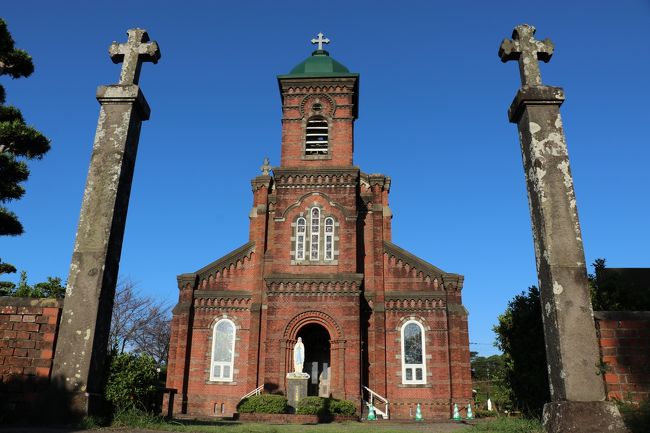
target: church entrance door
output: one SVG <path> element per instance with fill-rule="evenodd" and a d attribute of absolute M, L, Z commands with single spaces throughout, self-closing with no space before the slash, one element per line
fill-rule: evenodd
<path fill-rule="evenodd" d="M 308 384 L 308 395 L 327 397 L 330 395 L 331 372 L 330 363 L 330 336 L 326 328 L 319 324 L 315 323 L 311 323 L 305 325 L 298 330 L 297 337 L 301 337 L 305 347 L 305 357 L 303 371 L 311 375 Z"/>

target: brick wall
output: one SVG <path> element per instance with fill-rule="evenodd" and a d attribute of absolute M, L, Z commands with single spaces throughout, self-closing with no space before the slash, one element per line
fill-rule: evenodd
<path fill-rule="evenodd" d="M 36 400 L 37 396 L 48 387 L 60 314 L 63 304 L 63 300 L 4 297 L 0 297 L 0 400 L 3 405 L 2 410 L 10 410 L 18 413 L 29 410 L 30 404 Z"/>
<path fill-rule="evenodd" d="M 602 361 L 607 365 L 604 376 L 608 397 L 622 400 L 639 402 L 650 397 L 650 312 L 620 312 L 598 311 L 594 313 L 598 335 Z"/>

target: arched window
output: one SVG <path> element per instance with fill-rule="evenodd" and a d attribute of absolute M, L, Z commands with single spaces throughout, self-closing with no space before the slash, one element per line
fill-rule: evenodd
<path fill-rule="evenodd" d="M 296 223 L 296 243 L 295 260 L 305 260 L 305 246 L 306 226 L 306 222 L 305 218 L 299 217 Z"/>
<path fill-rule="evenodd" d="M 327 155 L 329 146 L 328 141 L 328 123 L 323 117 L 314 117 L 307 120 L 305 140 L 305 152 L 306 156 L 323 155 Z"/>
<path fill-rule="evenodd" d="M 213 330 L 212 351 L 210 375 L 210 380 L 217 381 L 233 381 L 235 339 L 236 329 L 235 324 L 230 320 L 226 319 L 222 319 L 215 324 Z"/>
<path fill-rule="evenodd" d="M 319 257 L 319 250 L 320 228 L 320 209 L 316 207 L 313 207 L 310 212 L 311 217 L 310 232 L 310 260 L 318 261 Z"/>
<path fill-rule="evenodd" d="M 409 320 L 401 327 L 402 357 L 402 384 L 422 384 L 426 383 L 425 365 L 424 334 L 424 328 L 420 323 L 414 320 Z"/>
<path fill-rule="evenodd" d="M 324 235 L 325 239 L 324 248 L 324 258 L 327 262 L 333 260 L 334 254 L 334 222 L 333 218 L 329 217 L 325 219 L 324 225 L 325 231 Z"/>

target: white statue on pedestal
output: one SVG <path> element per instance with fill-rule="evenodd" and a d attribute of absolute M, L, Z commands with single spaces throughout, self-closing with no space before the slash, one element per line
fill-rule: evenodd
<path fill-rule="evenodd" d="M 298 339 L 294 347 L 293 352 L 294 369 L 294 373 L 303 373 L 303 367 L 305 355 L 305 349 L 300 336 Z"/>

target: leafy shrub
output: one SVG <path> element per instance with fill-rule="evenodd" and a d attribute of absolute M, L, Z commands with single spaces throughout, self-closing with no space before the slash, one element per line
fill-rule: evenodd
<path fill-rule="evenodd" d="M 493 410 L 494 411 L 489 411 L 485 409 L 474 409 L 474 414 L 476 418 L 484 418 L 495 417 L 497 416 L 497 412 Z"/>
<path fill-rule="evenodd" d="M 306 397 L 299 401 L 296 410 L 296 414 L 317 415 L 325 415 L 329 413 L 329 399 L 321 397 L 314 396 Z"/>
<path fill-rule="evenodd" d="M 158 378 L 158 374 L 155 362 L 151 357 L 144 355 L 138 355 L 127 353 L 111 356 L 108 378 L 105 389 L 105 397 L 113 406 L 117 412 L 124 411 L 128 409 L 137 409 L 145 407 L 145 399 L 154 391 Z"/>
<path fill-rule="evenodd" d="M 330 413 L 337 415 L 352 416 L 356 415 L 357 411 L 355 404 L 353 402 L 345 400 L 340 400 L 330 399 L 329 404 L 329 409 Z"/>
<path fill-rule="evenodd" d="M 237 407 L 238 413 L 267 413 L 278 414 L 287 413 L 288 406 L 286 397 L 279 395 L 263 394 L 261 395 L 252 396 L 242 400 Z"/>

